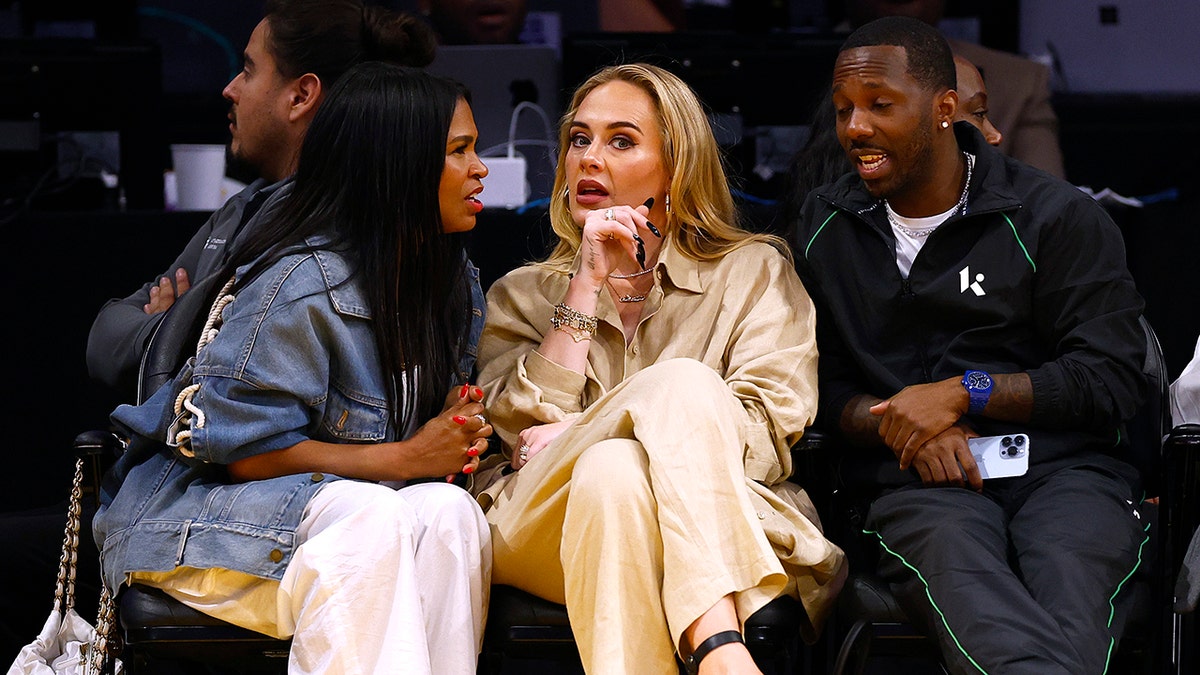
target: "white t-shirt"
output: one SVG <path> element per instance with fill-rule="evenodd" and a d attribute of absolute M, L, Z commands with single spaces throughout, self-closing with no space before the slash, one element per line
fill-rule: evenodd
<path fill-rule="evenodd" d="M 957 203 L 947 211 L 929 217 L 911 218 L 901 216 L 892 209 L 886 200 L 884 204 L 887 211 L 888 219 L 896 239 L 896 255 L 897 265 L 903 277 L 907 279 L 914 260 L 930 233 L 948 219 L 958 207 Z M 914 237 L 899 226 L 913 232 L 921 233 L 925 236 Z"/>

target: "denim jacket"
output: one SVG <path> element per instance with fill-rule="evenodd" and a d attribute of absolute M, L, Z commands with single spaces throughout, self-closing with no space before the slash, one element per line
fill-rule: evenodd
<path fill-rule="evenodd" d="M 269 579 L 281 579 L 296 546 L 295 533 L 309 500 L 325 482 L 339 478 L 317 472 L 242 483 L 230 483 L 224 466 L 239 459 L 286 448 L 306 439 L 337 443 L 389 442 L 413 433 L 421 421 L 409 419 L 401 430 L 390 423 L 385 376 L 380 364 L 365 297 L 355 280 L 339 286 L 350 274 L 345 260 L 336 253 L 320 250 L 283 257 L 244 288 L 222 313 L 220 331 L 174 379 L 139 406 L 121 405 L 111 417 L 131 435 L 130 447 L 105 478 L 93 527 L 107 584 L 115 590 L 133 571 L 168 571 L 178 566 L 230 569 Z M 192 418 L 190 444 L 172 449 L 167 442 L 176 397 L 189 384 L 200 385 L 192 402 L 204 415 Z M 470 374 L 483 321 L 483 297 L 476 268 L 468 260 L 473 310 L 471 332 L 459 367 Z"/>

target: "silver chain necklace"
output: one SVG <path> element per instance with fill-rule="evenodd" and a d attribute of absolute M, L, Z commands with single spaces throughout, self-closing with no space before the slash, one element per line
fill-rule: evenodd
<path fill-rule="evenodd" d="M 628 274 L 610 273 L 607 277 L 614 279 L 630 279 L 640 277 L 653 272 L 655 268 L 653 267 L 649 267 L 641 271 Z"/>
<path fill-rule="evenodd" d="M 956 212 L 965 212 L 965 210 L 975 157 L 971 154 L 964 151 L 963 155 L 967 166 L 966 177 L 959 200 L 949 213 L 947 219 Z M 914 230 L 903 225 L 896 219 L 886 199 L 884 199 L 885 211 L 890 224 L 894 227 L 910 237 L 920 239 L 928 236 L 942 224 L 922 230 Z"/>

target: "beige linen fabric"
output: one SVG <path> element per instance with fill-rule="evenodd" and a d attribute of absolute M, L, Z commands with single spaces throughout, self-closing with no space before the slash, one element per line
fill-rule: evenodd
<path fill-rule="evenodd" d="M 495 284 L 488 294 L 488 320 L 480 345 L 481 384 L 486 390 L 490 419 L 510 453 L 525 427 L 568 419 L 576 422 L 520 471 L 506 475 L 494 469 L 478 474 L 476 491 L 492 528 L 495 580 L 567 605 L 588 672 L 673 672 L 673 652 L 684 628 L 725 594 L 733 593 L 742 620 L 783 592 L 802 599 L 811 622 L 805 637 L 813 639 L 846 575 L 844 554 L 822 536 L 814 509 L 802 490 L 783 481 L 791 473 L 790 448 L 813 418 L 816 404 L 816 354 L 812 303 L 787 260 L 767 244 L 750 244 L 715 262 L 697 262 L 683 256 L 665 245 L 637 332 L 627 344 L 615 305 L 606 293 L 599 299 L 599 326 L 590 346 L 586 376 L 560 367 L 534 351 L 550 329 L 551 308 L 565 296 L 568 274 L 533 265 L 514 271 Z"/>

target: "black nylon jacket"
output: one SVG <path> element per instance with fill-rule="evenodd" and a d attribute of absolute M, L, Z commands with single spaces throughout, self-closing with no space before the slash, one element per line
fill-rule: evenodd
<path fill-rule="evenodd" d="M 1121 428 L 1142 402 L 1147 381 L 1141 370 L 1147 345 L 1138 320 L 1144 304 L 1127 269 L 1124 244 L 1118 228 L 1099 204 L 1071 185 L 999 153 L 967 122 L 954 125 L 959 147 L 977 156 L 965 212 L 956 214 L 930 235 L 914 261 L 908 280 L 902 278 L 896 264 L 893 235 L 882 203 L 868 193 L 856 173 L 811 193 L 790 233 L 799 274 L 816 303 L 818 319 L 820 418 L 823 427 L 834 429 L 849 398 L 861 393 L 887 398 L 906 386 L 960 376 L 970 368 L 997 374 L 1027 372 L 1033 383 L 1034 407 L 1030 424 L 1017 425 L 974 417 L 966 420 L 981 436 L 1026 431 L 1031 437 L 1030 462 L 1048 461 L 1094 450 L 1122 457 Z M 875 458 L 895 466 L 894 456 L 881 445 Z"/>

